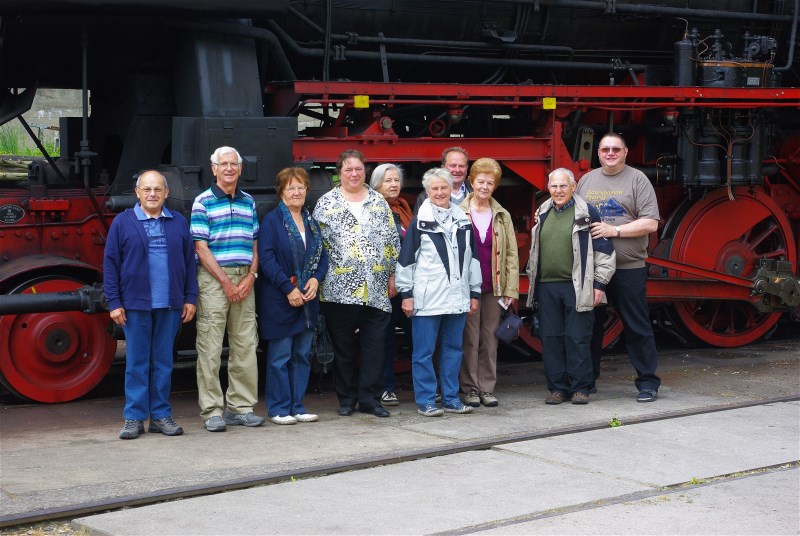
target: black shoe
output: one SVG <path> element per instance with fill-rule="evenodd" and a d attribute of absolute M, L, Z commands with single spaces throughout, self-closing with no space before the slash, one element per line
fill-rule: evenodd
<path fill-rule="evenodd" d="M 341 416 L 352 416 L 353 412 L 353 408 L 349 406 L 340 406 L 338 410 L 338 415 Z"/>
<path fill-rule="evenodd" d="M 366 413 L 371 414 L 377 417 L 388 417 L 391 415 L 389 411 L 384 408 L 380 405 L 377 405 L 369 407 L 365 407 L 360 405 L 358 410 L 362 413 Z"/>
<path fill-rule="evenodd" d="M 597 392 L 597 387 L 593 385 L 594 386 L 589 387 L 588 391 L 590 395 L 591 394 L 596 394 Z"/>
<path fill-rule="evenodd" d="M 658 396 L 658 391 L 651 389 L 645 389 L 640 391 L 637 397 L 637 402 L 652 402 L 656 400 Z"/>

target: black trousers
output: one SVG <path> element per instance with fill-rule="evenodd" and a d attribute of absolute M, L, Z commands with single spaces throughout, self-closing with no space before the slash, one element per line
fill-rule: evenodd
<path fill-rule="evenodd" d="M 369 306 L 322 302 L 321 308 L 332 343 L 335 356 L 333 366 L 334 383 L 340 406 L 353 407 L 358 403 L 361 410 L 367 411 L 378 404 L 384 387 L 383 374 L 385 358 L 385 338 L 392 314 Z M 360 340 L 360 365 L 356 367 L 357 349 L 356 329 Z"/>
<path fill-rule="evenodd" d="M 592 372 L 590 342 L 592 335 L 593 311 L 577 312 L 576 307 L 575 289 L 571 281 L 539 283 L 538 292 L 540 323 L 540 339 L 542 343 L 542 357 L 548 390 L 557 391 L 567 395 L 577 392 L 588 394 L 589 387 L 592 382 Z"/>
<path fill-rule="evenodd" d="M 606 291 L 608 300 L 620 316 L 624 326 L 624 336 L 629 359 L 637 374 L 635 384 L 638 390 L 649 389 L 658 390 L 660 386 L 660 378 L 656 375 L 657 363 L 657 352 L 646 297 L 646 268 L 618 269 L 607 286 Z M 606 307 L 596 307 L 591 349 L 594 379 L 599 378 L 603 335 L 607 314 Z"/>

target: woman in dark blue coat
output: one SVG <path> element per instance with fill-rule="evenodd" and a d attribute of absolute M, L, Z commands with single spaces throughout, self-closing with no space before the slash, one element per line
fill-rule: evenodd
<path fill-rule="evenodd" d="M 304 207 L 307 192 L 311 186 L 305 169 L 292 167 L 281 170 L 277 176 L 276 191 L 281 200 L 276 208 L 265 216 L 260 226 L 257 243 L 260 268 L 264 278 L 259 291 L 259 326 L 262 339 L 268 339 L 266 382 L 266 402 L 270 421 L 276 424 L 291 424 L 317 421 L 317 415 L 307 413 L 302 402 L 310 375 L 311 346 L 319 314 L 318 288 L 328 269 L 328 260 L 319 226 Z"/>

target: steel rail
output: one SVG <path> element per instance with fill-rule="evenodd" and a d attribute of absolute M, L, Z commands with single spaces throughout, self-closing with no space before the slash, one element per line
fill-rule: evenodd
<path fill-rule="evenodd" d="M 311 478 L 460 453 L 490 449 L 494 447 L 525 441 L 562 436 L 608 428 L 608 422 L 598 422 L 594 424 L 564 427 L 552 430 L 509 434 L 476 440 L 460 441 L 454 444 L 420 449 L 413 449 L 403 453 L 373 456 L 357 462 L 348 461 L 273 472 L 256 476 L 157 491 L 150 494 L 136 494 L 66 506 L 0 516 L 0 528 L 71 518 L 126 508 L 143 506 L 165 501 L 191 498 L 279 483 L 302 478 Z M 634 417 L 625 420 L 624 426 L 634 425 L 784 402 L 799 401 L 800 395 L 717 405 L 708 407 L 673 411 L 657 415 Z"/>

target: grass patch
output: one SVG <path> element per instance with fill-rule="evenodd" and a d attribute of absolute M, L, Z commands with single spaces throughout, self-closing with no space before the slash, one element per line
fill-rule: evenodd
<path fill-rule="evenodd" d="M 29 140 L 26 132 L 22 129 L 9 124 L 0 126 L 0 154 L 14 156 L 44 156 L 38 148 Z M 55 140 L 51 141 L 43 140 L 42 143 L 49 156 L 56 157 L 60 155 L 60 147 L 56 146 Z"/>

